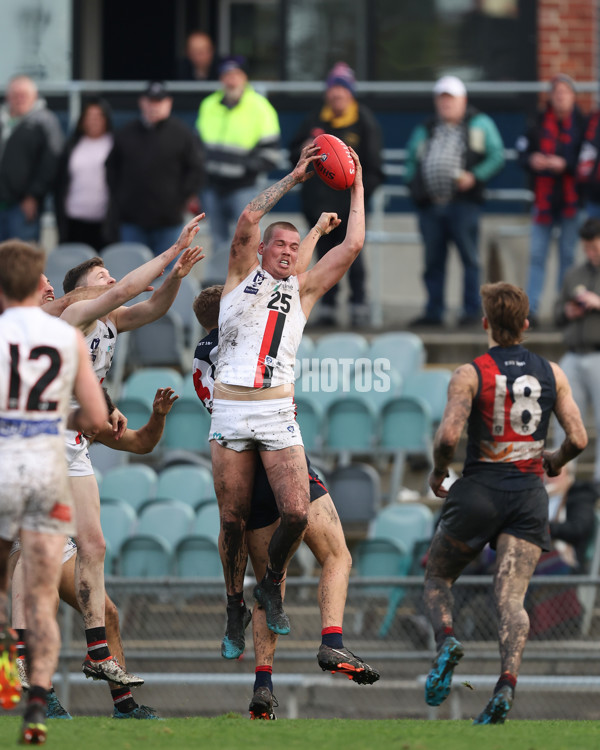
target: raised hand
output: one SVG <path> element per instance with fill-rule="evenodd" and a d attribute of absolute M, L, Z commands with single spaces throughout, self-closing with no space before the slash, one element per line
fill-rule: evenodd
<path fill-rule="evenodd" d="M 165 388 L 159 388 L 155 395 L 153 403 L 153 412 L 158 415 L 166 416 L 170 412 L 173 405 L 179 396 L 175 394 L 172 388 L 169 387 Z"/>
<path fill-rule="evenodd" d="M 296 182 L 300 183 L 308 180 L 315 174 L 314 171 L 307 172 L 308 166 L 319 158 L 320 148 L 313 143 L 310 143 L 302 149 L 298 162 L 292 171 L 292 176 Z"/>
<path fill-rule="evenodd" d="M 322 235 L 328 234 L 336 228 L 341 224 L 341 219 L 339 219 L 337 213 L 323 212 L 320 216 L 316 224 Z"/>
<path fill-rule="evenodd" d="M 176 243 L 177 250 L 180 252 L 191 245 L 193 239 L 199 231 L 199 224 L 205 217 L 205 213 L 202 213 L 195 216 L 184 226 Z"/>
<path fill-rule="evenodd" d="M 186 248 L 176 261 L 172 273 L 175 278 L 183 278 L 188 275 L 194 265 L 205 257 L 202 246 L 194 246 Z"/>

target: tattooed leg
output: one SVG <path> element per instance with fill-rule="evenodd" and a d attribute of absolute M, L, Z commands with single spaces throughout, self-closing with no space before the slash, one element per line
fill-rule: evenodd
<path fill-rule="evenodd" d="M 454 600 L 452 592 L 452 586 L 462 571 L 477 555 L 480 551 L 471 549 L 464 543 L 450 537 L 438 529 L 433 539 L 430 547 L 425 575 L 424 598 L 425 607 L 433 627 L 437 646 L 440 646 L 446 634 L 452 629 L 453 623 L 452 613 Z"/>
<path fill-rule="evenodd" d="M 498 539 L 497 548 L 497 563 L 494 584 L 494 594 L 499 620 L 499 641 L 502 673 L 508 672 L 516 678 L 520 668 L 523 651 L 529 634 L 529 617 L 523 605 L 529 582 L 541 554 L 540 548 L 534 544 L 503 533 Z"/>

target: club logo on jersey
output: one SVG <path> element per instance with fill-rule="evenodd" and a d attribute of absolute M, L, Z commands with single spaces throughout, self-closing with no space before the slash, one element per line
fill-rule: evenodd
<path fill-rule="evenodd" d="M 291 433 L 292 433 L 296 430 L 295 429 L 293 425 L 289 425 L 287 428 L 287 430 Z"/>
<path fill-rule="evenodd" d="M 100 343 L 100 338 L 94 338 L 90 344 L 90 355 L 92 363 L 95 363 L 97 356 L 97 351 L 99 347 Z"/>

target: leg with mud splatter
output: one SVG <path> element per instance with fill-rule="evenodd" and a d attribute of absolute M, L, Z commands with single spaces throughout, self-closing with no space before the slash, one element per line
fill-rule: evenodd
<path fill-rule="evenodd" d="M 425 699 L 429 706 L 439 706 L 450 693 L 453 672 L 464 653 L 463 645 L 455 638 L 453 627 L 453 602 L 452 586 L 463 570 L 480 552 L 469 547 L 464 543 L 449 536 L 438 529 L 430 546 L 425 575 L 424 604 L 433 627 L 437 650 L 437 654 L 427 678 L 425 688 Z"/>

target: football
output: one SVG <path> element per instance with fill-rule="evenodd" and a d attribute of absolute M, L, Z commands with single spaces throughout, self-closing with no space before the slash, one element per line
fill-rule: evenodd
<path fill-rule="evenodd" d="M 328 134 L 321 134 L 316 137 L 314 141 L 320 148 L 320 158 L 313 163 L 316 173 L 327 185 L 336 190 L 345 190 L 352 186 L 355 178 L 355 163 L 346 144 L 335 136 Z"/>

